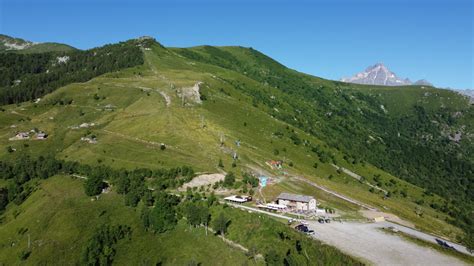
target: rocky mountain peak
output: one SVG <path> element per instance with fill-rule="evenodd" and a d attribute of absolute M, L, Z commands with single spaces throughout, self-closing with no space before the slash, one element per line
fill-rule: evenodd
<path fill-rule="evenodd" d="M 398 77 L 395 73 L 389 70 L 383 63 L 379 62 L 372 66 L 367 67 L 364 72 L 360 72 L 351 77 L 347 78 L 342 78 L 341 81 L 351 83 L 363 84 L 374 85 L 395 86 L 414 85 L 423 85 L 432 86 L 432 84 L 425 80 L 420 80 L 414 83 L 410 79 Z"/>

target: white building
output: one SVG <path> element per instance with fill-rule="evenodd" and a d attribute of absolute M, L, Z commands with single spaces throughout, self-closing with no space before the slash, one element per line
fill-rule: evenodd
<path fill-rule="evenodd" d="M 280 205 L 285 205 L 289 208 L 291 209 L 302 210 L 315 210 L 316 208 L 316 200 L 315 198 L 311 196 L 301 195 L 286 193 L 281 193 L 277 198 L 279 206 Z"/>
<path fill-rule="evenodd" d="M 239 204 L 247 202 L 252 200 L 253 199 L 249 196 L 244 196 L 235 195 L 231 196 L 224 198 L 224 200 L 235 203 L 239 203 Z"/>

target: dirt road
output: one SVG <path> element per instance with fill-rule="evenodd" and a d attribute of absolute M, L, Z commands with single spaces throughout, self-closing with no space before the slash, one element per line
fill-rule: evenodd
<path fill-rule="evenodd" d="M 388 223 L 339 223 L 335 222 L 328 224 L 320 224 L 314 221 L 310 221 L 308 226 L 316 232 L 313 237 L 356 257 L 362 258 L 376 265 L 467 265 L 464 262 L 453 257 L 445 255 L 433 249 L 417 245 L 398 236 L 389 234 L 378 229 L 385 226 L 393 226 L 396 224 Z M 416 231 L 418 234 L 425 235 L 424 233 Z"/>
<path fill-rule="evenodd" d="M 428 234 L 409 228 L 388 222 L 378 223 L 344 223 L 334 222 L 327 224 L 320 224 L 315 221 L 308 221 L 309 227 L 316 232 L 314 238 L 339 249 L 346 253 L 363 260 L 370 264 L 381 265 L 465 265 L 467 264 L 453 257 L 445 255 L 431 248 L 419 246 L 400 237 L 383 232 L 379 228 L 392 226 L 402 231 L 407 233 L 429 241 L 434 241 L 434 237 Z M 235 207 L 284 219 L 290 218 L 281 214 L 264 211 L 257 208 L 227 203 Z M 460 251 L 465 250 L 465 247 L 453 244 Z"/>

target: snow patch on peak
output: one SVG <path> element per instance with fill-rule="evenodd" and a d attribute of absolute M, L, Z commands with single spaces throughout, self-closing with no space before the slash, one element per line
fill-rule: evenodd
<path fill-rule="evenodd" d="M 352 77 L 346 78 L 342 78 L 341 81 L 351 83 L 363 84 L 374 85 L 395 86 L 416 85 L 426 85 L 431 84 L 425 80 L 423 80 L 423 84 L 413 83 L 407 78 L 404 79 L 399 77 L 394 73 L 387 68 L 384 64 L 379 62 L 372 66 L 366 67 L 365 71 L 357 73 Z"/>

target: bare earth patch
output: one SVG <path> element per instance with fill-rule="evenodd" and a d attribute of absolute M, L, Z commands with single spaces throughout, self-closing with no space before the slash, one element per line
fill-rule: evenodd
<path fill-rule="evenodd" d="M 374 219 L 374 218 L 383 216 L 385 219 L 385 220 L 394 222 L 411 228 L 415 228 L 415 226 L 413 223 L 403 220 L 394 214 L 377 211 L 367 210 L 360 210 L 363 216 L 369 219 Z"/>
<path fill-rule="evenodd" d="M 200 104 L 202 103 L 199 88 L 200 90 L 199 86 L 203 83 L 201 82 L 197 82 L 194 86 L 190 87 L 179 88 L 177 91 L 178 97 L 186 100 L 190 102 L 191 103 L 195 103 Z"/>
<path fill-rule="evenodd" d="M 225 175 L 221 173 L 216 173 L 212 174 L 206 174 L 200 175 L 194 178 L 189 182 L 184 184 L 183 185 L 180 189 L 181 190 L 185 190 L 189 187 L 197 187 L 206 186 L 210 184 L 212 185 L 213 184 L 222 180 L 224 180 Z"/>

